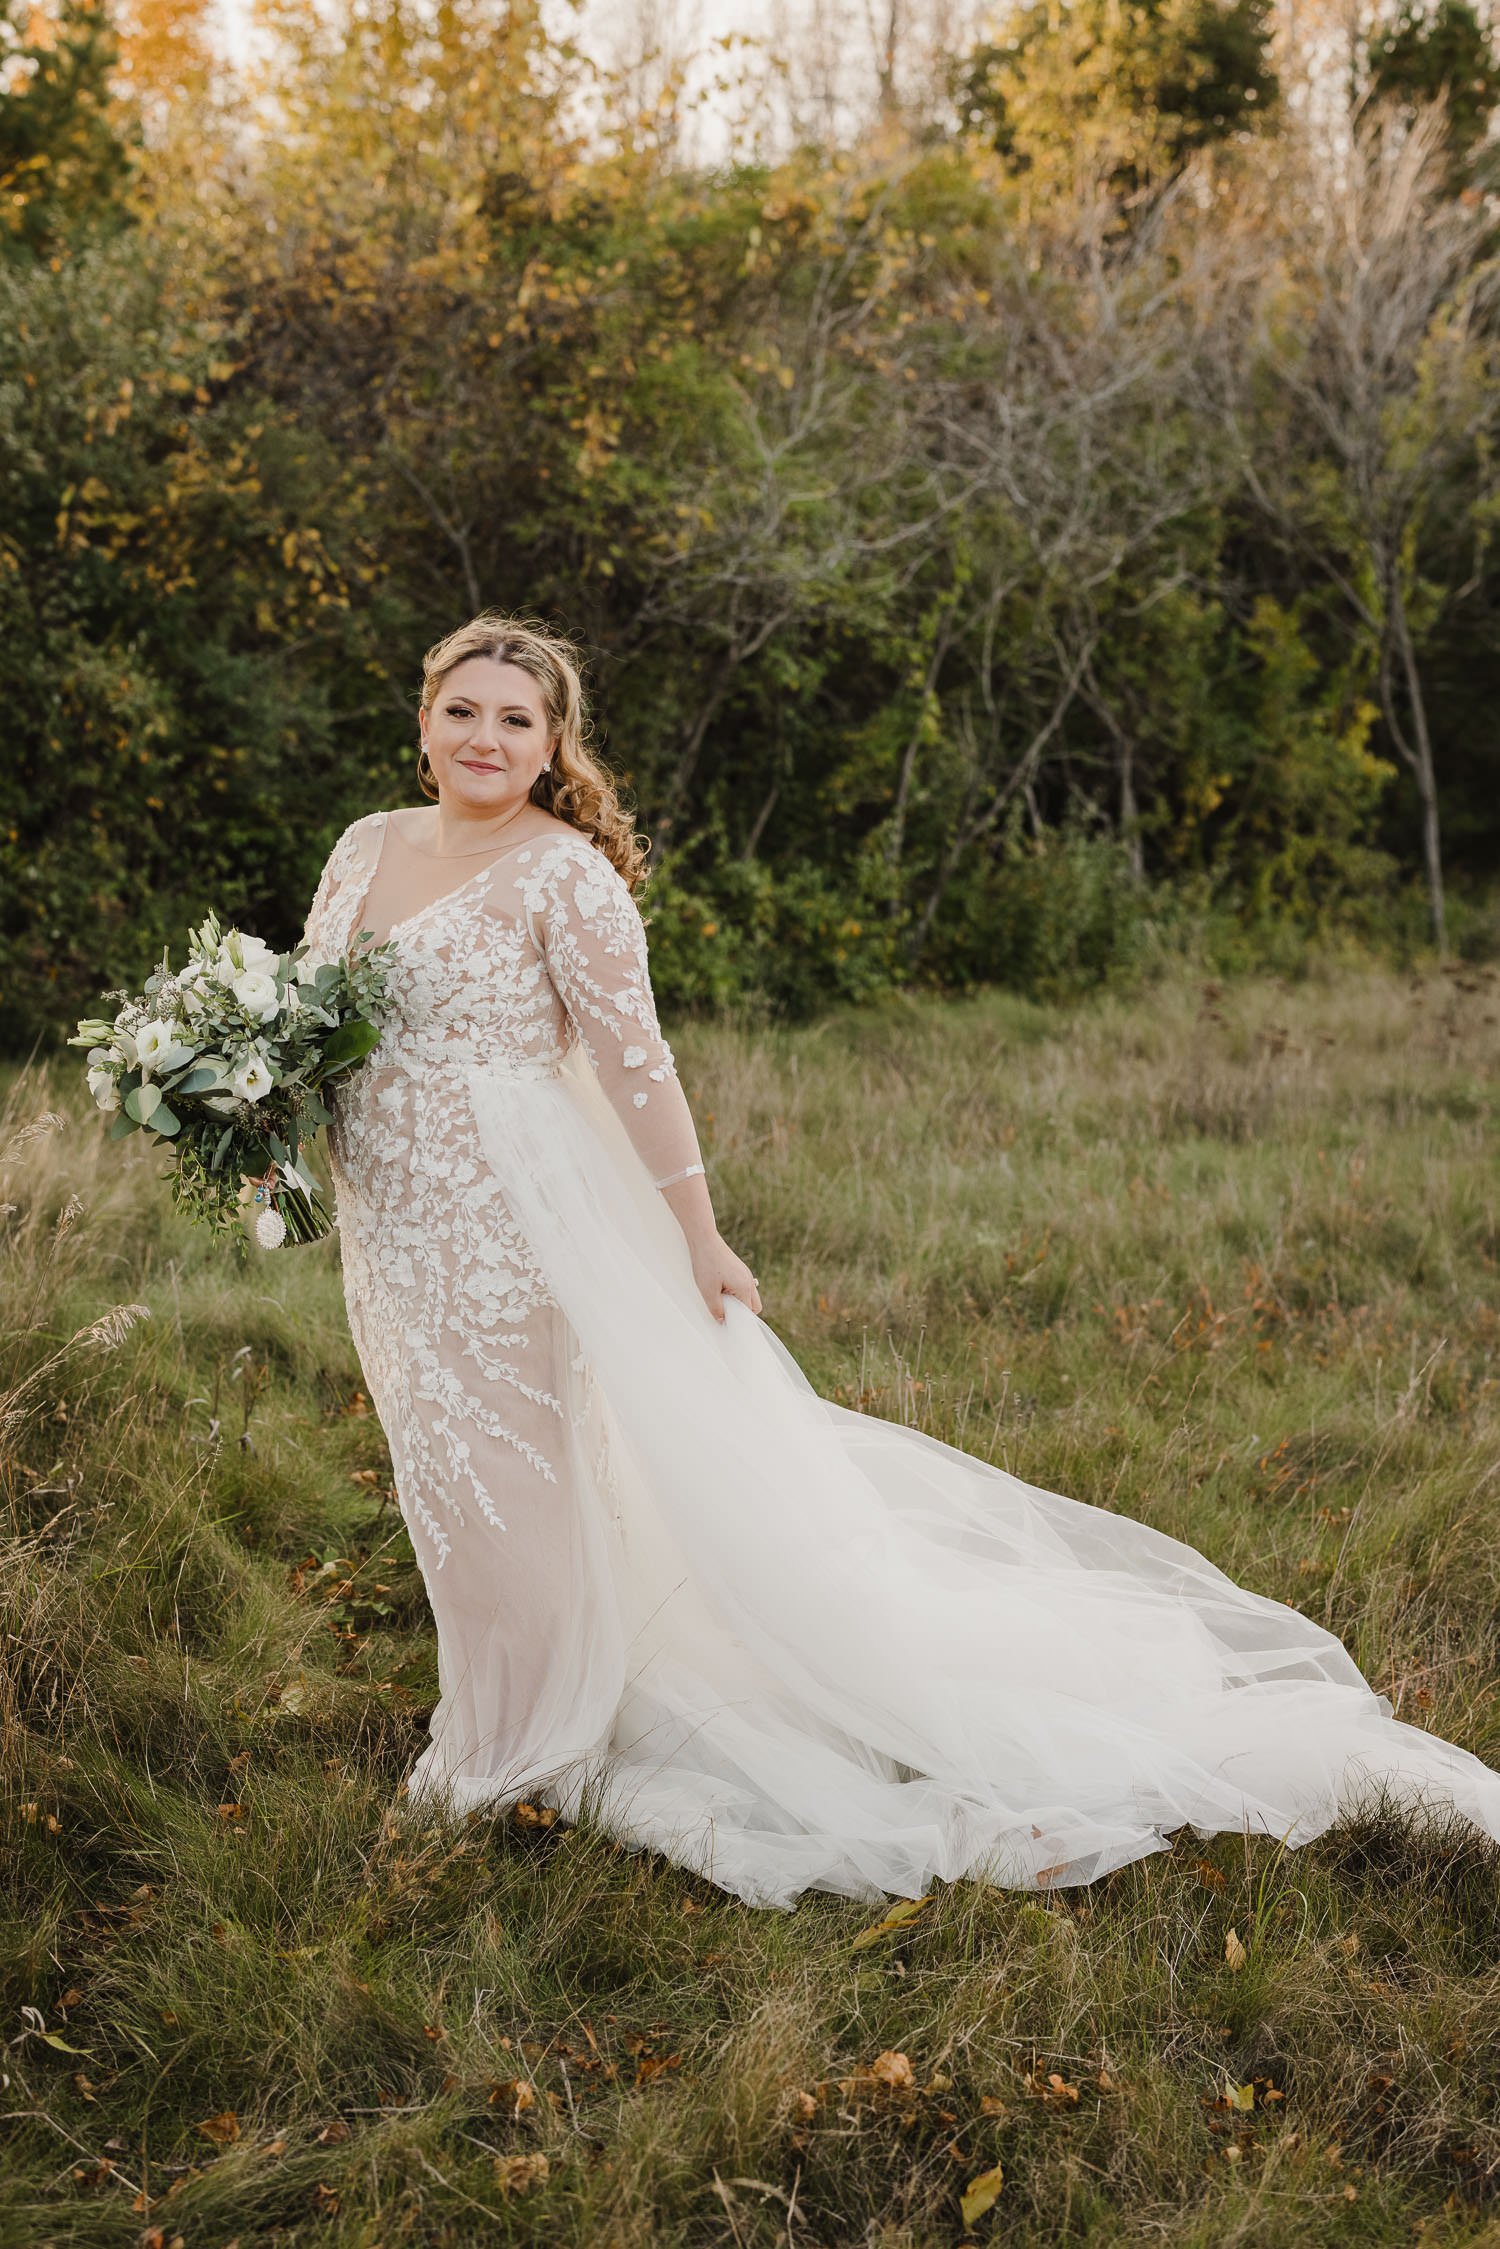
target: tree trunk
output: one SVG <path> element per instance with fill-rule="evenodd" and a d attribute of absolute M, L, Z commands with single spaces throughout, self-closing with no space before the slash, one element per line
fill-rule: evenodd
<path fill-rule="evenodd" d="M 1447 952 L 1445 890 L 1441 848 L 1440 819 L 1434 756 L 1418 665 L 1399 584 L 1394 592 L 1393 613 L 1413 724 L 1415 757 L 1413 763 L 1423 810 L 1423 849 L 1434 943 L 1440 958 Z"/>
<path fill-rule="evenodd" d="M 743 862 L 750 863 L 754 860 L 764 831 L 779 797 L 781 786 L 781 780 L 779 776 L 773 783 L 760 808 L 740 856 Z"/>
<path fill-rule="evenodd" d="M 1416 783 L 1422 814 L 1422 842 L 1433 943 L 1440 959 L 1447 953 L 1445 886 L 1442 859 L 1440 817 L 1434 756 L 1419 668 L 1399 579 L 1393 579 L 1388 596 L 1389 637 L 1382 667 L 1382 696 L 1388 728 Z M 1410 737 L 1396 717 L 1394 688 L 1390 676 L 1389 643 L 1392 638 L 1400 660 L 1411 724 Z"/>
<path fill-rule="evenodd" d="M 1143 884 L 1145 878 L 1144 857 L 1139 825 L 1139 810 L 1134 787 L 1134 739 L 1122 729 L 1117 735 L 1119 794 L 1118 821 L 1120 834 L 1125 846 L 1132 878 L 1138 884 Z"/>

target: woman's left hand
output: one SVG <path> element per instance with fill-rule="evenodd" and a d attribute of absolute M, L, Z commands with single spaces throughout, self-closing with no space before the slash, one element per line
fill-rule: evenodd
<path fill-rule="evenodd" d="M 728 1295 L 737 1298 L 759 1316 L 761 1300 L 756 1279 L 744 1261 L 738 1257 L 720 1235 L 716 1233 L 691 1246 L 694 1277 L 710 1313 L 722 1324 L 726 1317 L 723 1298 Z"/>

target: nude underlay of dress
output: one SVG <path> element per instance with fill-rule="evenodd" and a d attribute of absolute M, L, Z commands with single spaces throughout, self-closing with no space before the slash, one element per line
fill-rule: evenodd
<path fill-rule="evenodd" d="M 379 813 L 347 829 L 326 865 L 305 933 L 317 954 L 335 956 L 364 928 L 396 945 L 392 1011 L 374 1057 L 337 1089 L 330 1145 L 349 1319 L 437 1624 L 440 1697 L 408 1793 L 463 1809 L 529 1798 L 591 1815 L 629 1847 L 652 1846 L 753 1904 L 787 1907 L 809 1888 L 874 1900 L 969 1874 L 1023 1890 L 1080 1884 L 1159 1849 L 1180 1826 L 1309 1840 L 1346 1813 L 1394 1801 L 1416 1818 L 1461 1816 L 1500 1841 L 1500 1776 L 1472 1754 L 1397 1719 L 1334 1636 L 1292 1607 L 1241 1588 L 1194 1549 L 1137 1521 L 1030 1485 L 924 1433 L 820 1398 L 766 1320 L 731 1298 L 721 1324 L 702 1302 L 683 1233 L 653 1183 L 701 1160 L 691 1112 L 656 1014 L 641 916 L 628 886 L 591 840 L 557 823 L 490 856 L 441 860 Z"/>

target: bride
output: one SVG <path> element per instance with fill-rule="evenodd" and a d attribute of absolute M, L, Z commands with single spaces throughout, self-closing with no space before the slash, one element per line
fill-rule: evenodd
<path fill-rule="evenodd" d="M 572 649 L 549 632 L 486 614 L 442 641 L 425 658 L 419 775 L 430 806 L 367 815 L 342 834 L 323 872 L 306 930 L 315 953 L 333 956 L 364 932 L 395 943 L 392 1011 L 371 1061 L 342 1083 L 330 1137 L 349 1318 L 437 1625 L 440 1698 L 407 1792 L 460 1810 L 527 1797 L 594 1818 L 629 1847 L 652 1846 L 752 1904 L 787 1908 L 809 1888 L 873 1900 L 968 1874 L 1020 1889 L 1082 1884 L 1156 1850 L 1183 1824 L 1308 1841 L 1373 1794 L 1419 1815 L 1456 1811 L 1500 1841 L 1500 1776 L 1471 1754 L 1397 1719 L 1334 1636 L 1289 1606 L 1242 1589 L 1190 1547 L 1143 1524 L 1035 1487 L 921 1432 L 823 1400 L 760 1314 L 757 1279 L 718 1233 L 692 1114 L 654 1006 L 637 892 L 645 851 L 587 743 L 584 703 Z"/>

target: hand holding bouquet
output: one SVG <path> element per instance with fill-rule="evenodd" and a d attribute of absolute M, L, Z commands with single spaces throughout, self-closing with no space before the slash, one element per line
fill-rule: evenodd
<path fill-rule="evenodd" d="M 314 961 L 303 945 L 284 955 L 209 916 L 190 936 L 187 964 L 174 972 L 165 956 L 138 998 L 118 991 L 105 997 L 121 1003 L 113 1017 L 83 1020 L 70 1044 L 87 1049 L 87 1085 L 99 1109 L 115 1116 L 112 1138 L 142 1129 L 171 1144 L 176 1165 L 171 1177 L 175 1202 L 222 1233 L 238 1233 L 242 1178 L 248 1177 L 258 1212 L 256 1237 L 266 1247 L 318 1239 L 332 1229 L 320 1187 L 301 1162 L 301 1143 L 330 1118 L 319 1089 L 364 1060 L 378 1042 L 392 947 L 352 951 L 341 960 Z"/>

